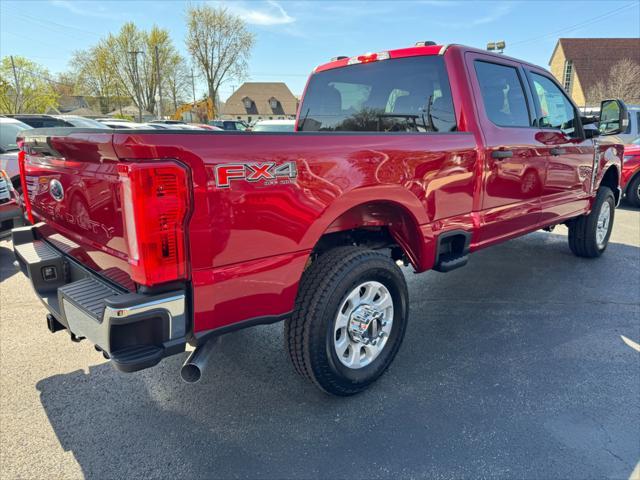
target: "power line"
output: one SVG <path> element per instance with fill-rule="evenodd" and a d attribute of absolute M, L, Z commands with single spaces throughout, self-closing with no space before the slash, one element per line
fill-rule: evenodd
<path fill-rule="evenodd" d="M 61 24 L 51 20 L 47 20 L 45 21 L 40 18 L 29 15 L 21 11 L 10 10 L 9 9 L 10 16 L 15 16 L 38 23 L 46 29 L 48 29 L 52 32 L 65 34 L 69 36 L 73 37 L 72 33 L 68 30 L 75 30 L 80 33 L 97 37 L 102 37 L 102 35 L 98 33 L 86 30 L 70 25 Z M 63 30 L 57 30 L 51 26 L 57 26 Z"/>
<path fill-rule="evenodd" d="M 514 42 L 510 42 L 510 46 L 518 45 L 533 42 L 545 38 L 550 37 L 575 30 L 587 25 L 600 21 L 604 18 L 610 17 L 619 12 L 638 5 L 638 3 L 633 3 L 604 13 L 596 17 L 591 18 L 574 25 L 551 32 L 527 39 Z"/>
<path fill-rule="evenodd" d="M 52 78 L 42 75 L 41 73 L 35 72 L 26 68 L 17 66 L 15 70 L 28 73 L 38 78 L 42 79 L 51 83 L 55 83 L 61 85 L 71 87 L 75 87 L 75 84 L 66 83 L 51 79 Z"/>

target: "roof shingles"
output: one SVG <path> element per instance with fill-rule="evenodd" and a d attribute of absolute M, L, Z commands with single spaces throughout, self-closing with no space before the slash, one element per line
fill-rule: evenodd
<path fill-rule="evenodd" d="M 588 92 L 597 82 L 606 80 L 612 67 L 617 63 L 625 59 L 630 59 L 640 64 L 640 38 L 560 38 L 553 53 L 552 59 L 560 45 L 566 59 L 573 61 L 573 69 L 579 77 L 583 91 Z"/>
<path fill-rule="evenodd" d="M 222 115 L 245 115 L 249 114 L 260 115 L 295 115 L 297 108 L 297 100 L 285 83 L 279 82 L 246 82 L 235 91 L 228 99 L 222 109 Z M 272 99 L 277 100 L 272 103 Z M 249 98 L 250 102 L 246 101 Z"/>

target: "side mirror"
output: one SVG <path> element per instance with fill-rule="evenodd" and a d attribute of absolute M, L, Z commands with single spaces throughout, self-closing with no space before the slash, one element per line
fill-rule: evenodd
<path fill-rule="evenodd" d="M 629 124 L 628 112 L 626 106 L 622 100 L 614 99 L 609 99 L 601 102 L 600 116 L 599 131 L 601 135 L 615 135 L 625 131 Z"/>

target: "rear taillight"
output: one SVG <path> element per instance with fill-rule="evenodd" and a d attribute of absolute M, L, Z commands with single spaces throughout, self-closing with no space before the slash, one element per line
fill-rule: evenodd
<path fill-rule="evenodd" d="M 122 206 L 132 279 L 137 283 L 149 286 L 187 278 L 186 225 L 190 204 L 187 170 L 178 164 L 171 162 L 150 162 L 148 163 L 126 163 L 118 165 L 118 172 L 121 180 Z"/>
<path fill-rule="evenodd" d="M 32 212 L 28 189 L 27 190 L 26 173 L 25 163 L 26 161 L 26 154 L 24 150 L 20 150 L 18 154 L 18 161 L 20 176 L 22 191 L 22 197 L 23 205 L 22 205 L 25 210 L 29 222 L 34 223 L 34 220 Z"/>

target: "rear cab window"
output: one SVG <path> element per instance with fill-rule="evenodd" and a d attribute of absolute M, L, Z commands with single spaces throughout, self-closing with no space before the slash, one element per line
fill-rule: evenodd
<path fill-rule="evenodd" d="M 491 122 L 498 126 L 505 127 L 532 127 L 532 121 L 530 116 L 523 83 L 517 68 L 501 64 L 492 63 L 480 60 L 475 60 L 474 64 L 484 106 L 487 116 Z"/>
<path fill-rule="evenodd" d="M 300 111 L 298 131 L 392 132 L 456 132 L 455 116 L 449 81 L 442 56 L 419 56 L 384 60 L 365 64 L 357 64 L 315 73 L 309 81 Z"/>

